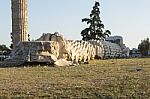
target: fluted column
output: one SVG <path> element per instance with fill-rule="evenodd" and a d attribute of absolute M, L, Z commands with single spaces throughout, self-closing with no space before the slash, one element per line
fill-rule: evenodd
<path fill-rule="evenodd" d="M 29 36 L 28 31 L 28 0 L 11 0 L 12 16 L 12 37 L 13 47 L 21 41 L 28 41 L 29 39 L 28 34 Z"/>

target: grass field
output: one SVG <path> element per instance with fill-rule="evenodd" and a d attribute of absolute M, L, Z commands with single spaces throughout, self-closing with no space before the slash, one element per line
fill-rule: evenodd
<path fill-rule="evenodd" d="M 150 58 L 142 58 L 140 59 L 122 59 L 100 60 L 95 60 L 90 62 L 90 64 L 81 65 L 77 66 L 65 67 L 41 67 L 37 66 L 33 67 L 23 67 L 15 68 L 17 67 L 7 68 L 0 68 L 0 98 L 53 98 L 57 99 L 76 98 L 76 99 L 80 98 L 103 99 L 146 99 L 150 98 Z"/>

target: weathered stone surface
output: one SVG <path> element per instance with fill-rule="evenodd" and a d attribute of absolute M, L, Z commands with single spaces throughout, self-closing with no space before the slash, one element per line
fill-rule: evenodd
<path fill-rule="evenodd" d="M 57 57 L 59 58 L 57 59 L 64 58 L 65 55 L 68 54 L 66 43 L 67 40 L 61 35 L 60 34 L 56 32 L 56 33 L 53 34 L 49 33 L 44 34 L 38 39 L 35 41 L 53 41 L 57 42 L 59 46 L 58 47 L 57 51 L 58 51 Z"/>
<path fill-rule="evenodd" d="M 18 43 L 11 53 L 11 56 L 9 60 L 17 61 L 18 59 L 18 62 L 43 62 L 52 63 L 58 66 L 64 66 L 77 65 L 80 63 L 87 63 L 91 60 L 95 58 L 95 56 L 96 56 L 103 59 L 108 58 L 114 58 L 121 57 L 122 53 L 122 50 L 119 44 L 112 43 L 107 41 L 97 40 L 90 41 L 76 40 L 67 40 L 61 35 L 57 33 L 52 34 L 48 33 L 47 34 L 43 34 L 40 38 L 35 41 L 29 42 L 30 41 L 25 41 Z"/>
<path fill-rule="evenodd" d="M 106 58 L 114 58 L 121 57 L 122 53 L 122 50 L 119 44 L 113 43 L 107 41 L 97 40 L 90 41 L 76 40 L 67 40 L 63 38 L 63 36 L 57 33 L 52 34 L 48 33 L 47 34 L 43 34 L 39 39 L 36 40 L 51 41 L 55 41 L 59 43 L 59 47 L 58 48 L 59 52 L 58 59 L 63 58 L 67 60 L 72 61 L 73 64 L 78 64 L 83 62 L 84 63 L 88 63 L 90 60 L 95 58 L 95 56 L 96 56 L 103 59 Z"/>
<path fill-rule="evenodd" d="M 12 17 L 12 38 L 13 46 L 14 48 L 16 44 L 17 45 L 20 41 L 27 41 L 29 40 L 28 27 L 28 0 L 11 0 Z"/>
<path fill-rule="evenodd" d="M 58 50 L 57 52 L 58 46 L 59 46 L 57 42 L 49 41 L 31 41 L 33 42 L 27 41 L 25 41 L 23 42 L 18 43 L 14 49 L 12 51 L 10 57 L 3 62 L 4 63 L 0 65 L 1 66 L 16 66 L 21 65 L 25 63 L 47 63 L 54 64 L 55 60 L 56 62 L 58 57 L 57 58 Z"/>
<path fill-rule="evenodd" d="M 68 47 L 66 48 L 68 52 L 68 56 L 67 60 L 71 60 L 74 64 L 83 63 L 81 62 L 86 63 L 87 63 L 92 59 L 94 59 L 95 55 L 95 53 L 94 46 L 90 43 L 86 41 L 78 40 L 72 41 L 74 40 L 69 40 L 71 41 L 67 41 L 66 46 Z"/>
<path fill-rule="evenodd" d="M 49 41 L 36 41 L 28 42 L 30 41 L 24 42 L 26 41 L 22 42 L 21 42 L 17 45 L 16 45 L 15 49 L 12 50 L 14 51 L 12 51 L 10 59 L 17 60 L 21 60 L 25 62 L 50 62 L 50 63 L 54 62 L 55 58 L 54 61 L 51 56 L 52 55 L 56 56 L 57 58 L 56 54 L 57 56 L 57 50 L 58 44 L 57 42 Z"/>
<path fill-rule="evenodd" d="M 72 66 L 74 64 L 70 61 L 65 60 L 67 59 L 58 59 L 54 64 L 57 66 Z"/>
<path fill-rule="evenodd" d="M 121 47 L 122 52 L 121 57 L 129 57 L 129 55 L 130 49 L 127 47 L 126 46 L 123 42 L 123 37 L 119 36 L 111 36 L 107 38 L 106 37 L 106 41 L 107 41 L 117 44 Z"/>
<path fill-rule="evenodd" d="M 39 39 L 39 41 L 43 40 L 44 41 L 49 41 L 49 40 L 58 42 L 59 45 L 58 50 L 59 51 L 58 60 L 61 59 L 65 59 L 69 61 L 72 61 L 73 64 L 79 64 L 79 62 L 81 62 L 86 63 L 90 61 L 88 60 L 94 59 L 95 53 L 93 45 L 88 42 L 80 40 L 72 41 L 74 40 L 67 40 L 61 35 L 57 33 L 52 34 L 48 33 L 47 34 L 43 34 L 38 40 L 37 38 L 37 42 Z"/>

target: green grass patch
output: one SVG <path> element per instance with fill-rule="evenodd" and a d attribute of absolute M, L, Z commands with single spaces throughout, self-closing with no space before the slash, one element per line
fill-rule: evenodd
<path fill-rule="evenodd" d="M 0 68 L 0 98 L 87 98 L 110 99 L 114 99 L 118 98 L 125 99 L 133 99 L 131 98 L 140 99 L 145 99 L 150 97 L 150 58 L 138 58 L 136 59 L 121 59 L 99 60 L 94 60 L 89 63 L 91 64 L 85 65 L 74 66 L 68 67 L 41 67 L 37 66 L 31 67 L 24 67 L 14 68 L 16 67 L 8 68 Z"/>

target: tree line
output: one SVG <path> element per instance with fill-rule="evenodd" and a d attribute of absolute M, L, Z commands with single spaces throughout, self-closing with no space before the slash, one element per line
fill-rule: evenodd
<path fill-rule="evenodd" d="M 138 46 L 139 51 L 141 52 L 142 56 L 149 56 L 150 54 L 150 42 L 149 38 L 147 38 L 143 40 L 142 39 L 139 45 Z"/>

